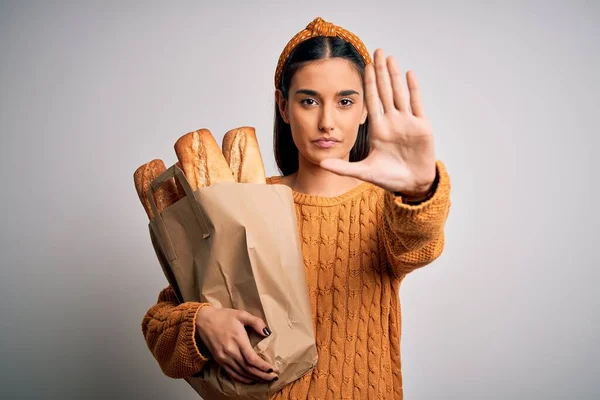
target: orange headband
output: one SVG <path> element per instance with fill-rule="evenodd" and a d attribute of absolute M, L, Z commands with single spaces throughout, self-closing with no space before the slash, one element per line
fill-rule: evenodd
<path fill-rule="evenodd" d="M 322 36 L 339 37 L 351 43 L 361 56 L 366 64 L 370 64 L 372 62 L 370 54 L 361 40 L 354 34 L 339 26 L 333 24 L 324 20 L 319 16 L 307 25 L 305 29 L 297 33 L 288 43 L 281 54 L 277 66 L 275 76 L 275 87 L 279 89 L 283 66 L 292 52 L 298 44 L 312 37 Z"/>

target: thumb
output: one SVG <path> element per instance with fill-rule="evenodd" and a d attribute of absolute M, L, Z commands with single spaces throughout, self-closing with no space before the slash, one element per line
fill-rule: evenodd
<path fill-rule="evenodd" d="M 262 319 L 252 315 L 249 312 L 241 311 L 238 315 L 238 319 L 243 325 L 252 327 L 256 332 L 264 336 L 270 336 L 271 332 Z"/>
<path fill-rule="evenodd" d="M 357 178 L 362 180 L 366 180 L 368 171 L 367 165 L 363 161 L 357 162 L 350 162 L 340 159 L 326 159 L 320 162 L 321 168 L 326 169 L 339 175 L 349 176 Z"/>

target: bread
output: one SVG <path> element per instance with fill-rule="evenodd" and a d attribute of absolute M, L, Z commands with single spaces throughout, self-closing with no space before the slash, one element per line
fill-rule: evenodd
<path fill-rule="evenodd" d="M 153 219 L 154 217 L 148 198 L 148 194 L 150 183 L 167 170 L 164 163 L 161 159 L 155 159 L 137 168 L 134 173 L 134 183 L 139 198 L 146 212 L 149 219 Z M 157 189 L 154 193 L 154 200 L 158 211 L 161 212 L 184 196 L 184 193 L 177 188 L 174 178 L 172 178 Z"/>
<path fill-rule="evenodd" d="M 193 191 L 197 189 L 221 182 L 235 182 L 233 175 L 226 161 L 218 144 L 208 129 L 200 129 L 184 135 L 177 140 L 174 146 L 177 157 L 184 173 Z"/>
<path fill-rule="evenodd" d="M 228 131 L 225 135 L 222 142 L 222 152 L 232 172 L 236 182 L 266 184 L 266 177 L 265 170 L 257 139 L 255 129 L 248 126 L 242 126 Z"/>

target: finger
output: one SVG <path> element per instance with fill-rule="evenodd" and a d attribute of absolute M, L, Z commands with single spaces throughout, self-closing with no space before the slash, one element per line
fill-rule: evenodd
<path fill-rule="evenodd" d="M 246 368 L 249 373 L 258 378 L 267 381 L 271 381 L 277 377 L 272 368 L 270 364 L 261 358 L 251 346 L 248 340 L 243 343 L 240 343 L 240 351 L 244 359 Z"/>
<path fill-rule="evenodd" d="M 407 71 L 407 81 L 410 94 L 410 102 L 411 108 L 413 115 L 418 117 L 425 118 L 425 114 L 422 102 L 421 93 L 417 82 L 415 73 L 412 71 Z"/>
<path fill-rule="evenodd" d="M 393 57 L 389 57 L 387 61 L 388 63 L 388 68 L 390 76 L 393 93 L 393 97 L 395 106 L 399 111 L 407 110 L 406 95 L 403 82 L 403 76 L 399 67 L 396 61 Z"/>
<path fill-rule="evenodd" d="M 271 332 L 266 325 L 263 320 L 244 311 L 239 311 L 238 318 L 241 323 L 246 326 L 250 326 L 252 328 L 261 335 L 266 336 L 270 336 Z"/>
<path fill-rule="evenodd" d="M 250 381 L 254 380 L 253 376 L 245 371 L 244 362 L 243 357 L 242 357 L 238 347 L 236 345 L 235 350 L 227 352 L 228 356 L 227 360 L 225 364 L 238 375 Z"/>
<path fill-rule="evenodd" d="M 229 364 L 226 364 L 222 366 L 228 374 L 234 379 L 244 383 L 249 384 L 253 383 L 254 382 L 250 379 L 242 375 L 232 368 Z"/>
<path fill-rule="evenodd" d="M 232 343 L 225 348 L 223 354 L 219 357 L 218 361 L 222 366 L 227 367 L 234 372 L 239 376 L 247 380 L 252 381 L 253 377 L 249 374 L 245 373 L 244 369 L 240 363 L 243 364 L 243 360 L 238 346 L 234 343 Z"/>
<path fill-rule="evenodd" d="M 374 121 L 382 116 L 381 107 L 377 89 L 376 85 L 374 65 L 369 63 L 365 68 L 365 102 L 367 106 L 368 115 L 369 121 Z"/>
<path fill-rule="evenodd" d="M 323 168 L 340 175 L 354 177 L 366 181 L 370 181 L 369 176 L 369 169 L 364 161 L 356 162 L 350 162 L 340 159 L 328 159 L 321 161 L 320 166 Z"/>
<path fill-rule="evenodd" d="M 374 62 L 376 77 L 376 85 L 379 97 L 383 107 L 383 112 L 389 112 L 395 109 L 392 86 L 385 56 L 383 50 L 377 49 L 375 52 Z"/>
<path fill-rule="evenodd" d="M 236 364 L 234 370 L 240 375 L 255 381 L 268 382 L 272 380 L 275 376 L 274 374 L 261 371 L 254 367 L 250 366 L 239 351 L 233 358 Z M 250 346 L 249 341 L 247 346 Z"/>
<path fill-rule="evenodd" d="M 267 380 L 259 376 L 251 371 L 251 369 L 245 361 L 243 356 L 239 353 L 234 359 L 235 365 L 235 371 L 240 375 L 249 379 L 253 381 L 267 382 Z"/>

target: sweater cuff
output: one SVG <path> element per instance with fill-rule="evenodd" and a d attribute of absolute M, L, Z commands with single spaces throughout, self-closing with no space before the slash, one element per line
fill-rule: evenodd
<path fill-rule="evenodd" d="M 196 320 L 198 311 L 204 307 L 210 306 L 210 303 L 193 303 L 186 312 L 185 315 L 185 344 L 190 355 L 192 355 L 192 361 L 194 368 L 200 370 L 205 363 L 209 360 L 209 354 L 204 346 L 198 346 L 197 340 L 196 327 Z M 202 347 L 203 351 L 200 350 Z"/>
<path fill-rule="evenodd" d="M 450 191 L 450 179 L 446 168 L 442 161 L 438 160 L 436 163 L 436 179 L 437 181 L 434 192 L 425 200 L 418 204 L 408 204 L 404 203 L 401 196 L 397 196 L 392 192 L 386 192 L 386 203 L 393 208 L 398 215 L 411 216 L 417 215 L 424 211 L 429 209 L 434 205 L 449 201 Z"/>

